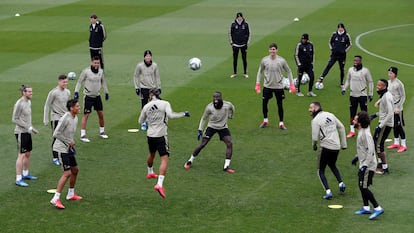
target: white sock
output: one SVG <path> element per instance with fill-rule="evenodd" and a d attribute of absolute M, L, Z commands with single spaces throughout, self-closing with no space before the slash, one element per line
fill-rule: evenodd
<path fill-rule="evenodd" d="M 387 169 L 388 167 L 389 166 L 385 163 L 383 163 L 382 166 L 383 169 Z"/>
<path fill-rule="evenodd" d="M 363 209 L 367 211 L 370 211 L 370 206 L 363 206 Z"/>
<path fill-rule="evenodd" d="M 59 200 L 57 199 L 61 199 L 60 198 L 61 193 L 55 192 L 54 197 L 51 199 L 54 201 Z"/>
<path fill-rule="evenodd" d="M 161 187 L 163 187 L 163 182 L 165 177 L 163 176 L 165 175 L 160 175 L 159 174 L 158 179 L 157 185 Z"/>
<path fill-rule="evenodd" d="M 23 172 L 23 176 L 27 176 L 29 174 L 29 170 L 23 170 L 22 174 Z"/>
<path fill-rule="evenodd" d="M 191 155 L 188 161 L 193 162 L 193 161 L 195 158 L 195 156 Z"/>
<path fill-rule="evenodd" d="M 399 142 L 399 138 L 394 138 L 394 144 L 399 145 L 400 143 Z"/>
<path fill-rule="evenodd" d="M 402 146 L 406 147 L 406 139 L 401 139 L 401 146 Z"/>
<path fill-rule="evenodd" d="M 74 188 L 69 188 L 68 191 L 67 197 L 72 197 L 73 196 L 75 192 L 74 193 Z"/>
<path fill-rule="evenodd" d="M 279 122 L 279 126 L 284 125 L 284 123 L 285 122 L 281 121 Z"/>
<path fill-rule="evenodd" d="M 99 127 L 100 133 L 104 133 L 104 127 Z"/>
<path fill-rule="evenodd" d="M 377 211 L 379 210 L 382 210 L 382 207 L 380 206 L 377 206 L 377 207 L 373 209 Z"/>
<path fill-rule="evenodd" d="M 22 175 L 16 175 L 16 181 L 18 181 L 22 180 Z"/>
<path fill-rule="evenodd" d="M 86 136 L 86 129 L 81 129 L 81 137 Z"/>
<path fill-rule="evenodd" d="M 340 182 L 339 185 L 340 188 L 343 184 L 344 186 L 344 182 Z"/>
<path fill-rule="evenodd" d="M 330 188 L 329 190 L 328 188 L 326 191 L 326 194 L 330 194 L 331 192 Z"/>
<path fill-rule="evenodd" d="M 228 168 L 230 164 L 231 160 L 229 159 L 225 159 L 224 169 Z"/>
<path fill-rule="evenodd" d="M 350 130 L 351 132 L 355 132 L 355 128 L 354 125 L 350 125 Z"/>
<path fill-rule="evenodd" d="M 264 122 L 268 122 L 268 118 L 264 118 L 263 122 L 264 120 Z"/>
<path fill-rule="evenodd" d="M 153 171 L 153 167 L 147 167 L 148 169 L 148 174 L 150 174 L 155 173 Z"/>

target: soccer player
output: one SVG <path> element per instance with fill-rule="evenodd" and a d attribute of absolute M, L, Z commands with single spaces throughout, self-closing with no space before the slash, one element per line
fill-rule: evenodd
<path fill-rule="evenodd" d="M 355 130 L 353 122 L 355 116 L 357 112 L 358 104 L 360 107 L 361 111 L 368 112 L 368 98 L 370 102 L 373 100 L 373 81 L 369 69 L 362 65 L 362 58 L 360 55 L 356 55 L 353 60 L 354 64 L 353 67 L 349 68 L 345 84 L 341 90 L 341 94 L 344 95 L 349 85 L 350 89 L 349 105 L 350 113 L 350 131 L 347 136 L 347 138 L 351 138 L 355 136 Z"/>
<path fill-rule="evenodd" d="M 33 176 L 29 173 L 30 162 L 30 158 L 32 150 L 32 133 L 37 134 L 38 132 L 32 125 L 31 102 L 33 92 L 31 87 L 24 85 L 22 85 L 20 89 L 22 96 L 15 104 L 13 109 L 12 122 L 16 124 L 14 131 L 15 136 L 17 141 L 18 155 L 16 162 L 16 180 L 15 184 L 21 187 L 25 187 L 30 186 L 23 180 L 37 180 L 37 177 Z"/>
<path fill-rule="evenodd" d="M 316 150 L 318 140 L 321 148 L 318 158 L 318 175 L 325 192 L 324 199 L 332 199 L 332 193 L 325 175 L 325 170 L 326 166 L 329 166 L 339 184 L 339 190 L 342 194 L 346 187 L 341 177 L 340 172 L 337 167 L 336 164 L 340 149 L 346 149 L 347 145 L 344 125 L 331 113 L 323 111 L 320 102 L 312 102 L 309 107 L 310 114 L 313 118 L 311 123 L 312 133 L 312 139 L 313 149 Z"/>
<path fill-rule="evenodd" d="M 375 128 L 374 139 L 376 150 L 377 155 L 382 169 L 377 170 L 377 174 L 389 174 L 389 170 L 387 162 L 386 155 L 384 148 L 384 144 L 394 124 L 394 105 L 393 98 L 392 94 L 388 90 L 388 81 L 384 79 L 380 79 L 377 83 L 377 92 L 381 98 L 374 105 L 379 108 L 379 112 L 371 115 L 371 120 L 378 116 L 379 117 L 378 126 Z"/>
<path fill-rule="evenodd" d="M 359 210 L 354 213 L 358 215 L 367 214 L 371 214 L 369 218 L 370 220 L 374 219 L 380 215 L 384 212 L 383 208 L 378 204 L 372 192 L 368 188 L 372 183 L 373 177 L 377 166 L 377 162 L 375 154 L 375 148 L 372 136 L 369 128 L 370 122 L 370 118 L 367 112 L 361 110 L 354 118 L 354 125 L 358 128 L 357 145 L 357 154 L 352 161 L 352 164 L 355 165 L 359 160 L 358 182 L 363 202 L 363 207 Z M 371 202 L 374 208 L 374 212 L 372 214 L 370 209 L 369 202 Z"/>
<path fill-rule="evenodd" d="M 53 198 L 51 199 L 50 203 L 54 206 L 59 209 L 65 209 L 60 200 L 60 196 L 64 186 L 69 179 L 70 183 L 66 199 L 69 200 L 80 200 L 83 198 L 77 195 L 74 190 L 79 170 L 75 155 L 75 144 L 74 137 L 76 130 L 78 119 L 77 115 L 80 111 L 80 106 L 77 99 L 73 99 L 68 101 L 67 102 L 67 112 L 61 117 L 55 130 L 54 131 L 53 135 L 56 139 L 53 145 L 53 153 L 57 155 L 62 162 L 63 173 L 58 182 L 56 191 Z"/>
<path fill-rule="evenodd" d="M 307 95 L 311 97 L 316 97 L 317 95 L 312 92 L 314 81 L 314 73 L 313 69 L 314 55 L 314 48 L 313 44 L 309 39 L 309 34 L 305 33 L 301 36 L 301 41 L 296 45 L 295 52 L 294 56 L 297 67 L 298 76 L 297 81 L 298 79 L 297 86 L 297 91 L 296 96 L 304 96 L 300 91 L 300 86 L 302 79 L 303 74 L 306 73 L 308 74 L 309 78 L 308 90 Z"/>
<path fill-rule="evenodd" d="M 188 117 L 190 116 L 189 112 L 181 112 L 177 113 L 173 111 L 169 102 L 164 100 L 161 100 L 159 96 L 160 94 L 159 89 L 153 88 L 149 90 L 150 103 L 149 101 L 142 110 L 139 117 L 139 124 L 141 124 L 148 120 L 147 140 L 149 148 L 149 152 L 147 159 L 148 172 L 147 177 L 149 179 L 154 178 L 158 178 L 157 184 L 153 188 L 159 193 L 161 197 L 166 198 L 165 191 L 163 184 L 168 167 L 169 157 L 169 148 L 167 135 L 168 125 L 168 118 L 175 118 Z M 153 165 L 155 154 L 158 150 L 161 162 L 159 168 L 159 175 L 155 174 L 153 170 Z"/>
<path fill-rule="evenodd" d="M 94 57 L 98 57 L 101 62 L 101 68 L 104 69 L 103 54 L 103 42 L 105 41 L 106 37 L 106 31 L 104 26 L 100 20 L 99 22 L 97 15 L 93 13 L 90 17 L 90 21 L 91 23 L 89 27 L 90 34 L 89 37 L 89 42 L 90 56 L 92 61 Z"/>
<path fill-rule="evenodd" d="M 105 94 L 105 100 L 108 101 L 109 99 L 109 93 L 105 79 L 103 70 L 100 67 L 100 61 L 99 57 L 94 57 L 91 66 L 84 69 L 81 74 L 77 82 L 74 93 L 74 99 L 79 99 L 79 91 L 82 85 L 84 85 L 84 114 L 82 118 L 81 125 L 81 136 L 80 140 L 84 142 L 90 142 L 86 135 L 86 128 L 88 117 L 92 110 L 92 106 L 96 110 L 99 120 L 99 127 L 100 137 L 104 139 L 108 139 L 108 135 L 105 133 L 104 126 L 104 119 L 103 106 L 102 101 L 100 95 L 100 91 L 103 87 Z"/>
<path fill-rule="evenodd" d="M 340 69 L 340 85 L 343 86 L 344 76 L 345 76 L 344 71 L 346 60 L 346 54 L 352 46 L 352 41 L 350 36 L 347 32 L 343 23 L 339 23 L 337 26 L 337 31 L 332 33 L 328 44 L 331 51 L 330 59 L 329 59 L 328 63 L 318 81 L 318 82 L 322 82 L 334 64 L 335 64 L 337 61 Z"/>
<path fill-rule="evenodd" d="M 285 97 L 283 83 L 283 72 L 287 72 L 290 85 L 290 90 L 293 94 L 297 91 L 293 83 L 292 72 L 286 61 L 283 57 L 277 55 L 278 47 L 275 42 L 269 45 L 269 55 L 263 58 L 262 59 L 257 74 L 255 90 L 257 94 L 260 93 L 260 85 L 262 74 L 264 74 L 263 94 L 262 101 L 262 110 L 264 119 L 259 128 L 264 128 L 269 125 L 268 116 L 268 103 L 271 98 L 275 95 L 278 108 L 279 122 L 279 127 L 282 131 L 287 129 L 284 123 L 284 117 L 283 100 Z"/>
<path fill-rule="evenodd" d="M 152 61 L 152 52 L 149 50 L 144 50 L 144 61 L 138 63 L 135 69 L 133 80 L 134 80 L 135 89 L 136 93 L 141 99 L 141 109 L 147 104 L 150 99 L 149 92 L 150 89 L 155 88 L 159 90 L 159 93 L 161 93 L 161 83 L 159 71 L 157 63 Z M 145 131 L 147 128 L 147 123 L 148 122 L 144 121 L 141 126 L 141 130 Z"/>
<path fill-rule="evenodd" d="M 404 126 L 403 105 L 405 101 L 405 90 L 404 85 L 401 80 L 397 78 L 398 71 L 398 67 L 390 67 L 388 70 L 389 84 L 388 91 L 393 95 L 394 111 L 394 125 L 393 129 L 394 137 L 394 143 L 386 148 L 390 149 L 397 148 L 397 152 L 399 153 L 403 152 L 407 150 L 406 139 L 405 132 L 403 126 Z M 401 145 L 399 140 L 401 136 Z"/>
<path fill-rule="evenodd" d="M 66 75 L 58 75 L 58 85 L 49 92 L 44 105 L 44 113 L 43 122 L 46 126 L 49 122 L 49 113 L 51 118 L 50 124 L 52 129 L 52 134 L 56 127 L 60 118 L 65 114 L 67 110 L 66 106 L 67 102 L 70 98 L 70 92 L 67 88 L 68 84 L 68 79 Z M 53 160 L 52 161 L 55 165 L 59 166 L 60 164 L 59 159 L 55 155 L 52 149 L 52 156 Z M 55 140 L 53 137 L 52 143 L 52 147 Z"/>
<path fill-rule="evenodd" d="M 233 149 L 232 144 L 232 138 L 227 123 L 228 119 L 232 119 L 235 109 L 232 103 L 227 101 L 223 101 L 221 92 L 216 91 L 213 95 L 213 101 L 207 105 L 204 112 L 199 124 L 198 133 L 198 140 L 202 139 L 201 143 L 197 146 L 184 166 L 186 170 L 190 169 L 195 159 L 201 151 L 209 142 L 216 132 L 218 134 L 221 140 L 226 144 L 226 154 L 224 166 L 223 171 L 230 173 L 236 172 L 232 169 L 230 169 L 230 164 L 232 156 Z M 207 127 L 203 136 L 203 131 L 206 121 L 208 121 Z"/>
<path fill-rule="evenodd" d="M 248 79 L 247 68 L 247 52 L 248 46 L 250 42 L 250 33 L 249 24 L 245 20 L 241 11 L 236 14 L 236 19 L 232 23 L 230 27 L 228 35 L 229 35 L 229 42 L 232 47 L 233 55 L 233 74 L 229 77 L 233 78 L 237 77 L 237 67 L 239 51 L 241 52 L 243 64 L 243 76 Z"/>

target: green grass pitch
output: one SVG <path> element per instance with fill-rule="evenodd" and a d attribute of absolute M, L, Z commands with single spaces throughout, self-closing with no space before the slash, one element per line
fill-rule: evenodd
<path fill-rule="evenodd" d="M 0 159 L 0 232 L 287 232 L 411 232 L 414 227 L 412 201 L 414 182 L 413 154 L 412 149 L 414 104 L 412 95 L 414 67 L 412 56 L 414 31 L 414 2 L 403 0 L 390 1 L 384 0 L 351 1 L 341 0 L 290 1 L 282 0 L 173 0 L 112 0 L 102 1 L 2 0 L 0 4 Z M 363 55 L 363 62 L 370 70 L 375 81 L 387 77 L 387 68 L 392 65 L 399 67 L 399 77 L 405 84 L 407 99 L 404 110 L 409 151 L 399 154 L 387 149 L 391 174 L 387 176 L 375 176 L 372 191 L 386 212 L 376 220 L 370 222 L 367 217 L 352 214 L 362 205 L 357 183 L 357 169 L 349 164 L 356 151 L 354 138 L 348 140 L 348 149 L 340 152 L 338 165 L 347 186 L 346 194 L 339 195 L 333 175 L 327 169 L 327 177 L 334 193 L 333 201 L 322 200 L 323 191 L 316 174 L 316 153 L 311 148 L 309 104 L 313 99 L 321 102 L 324 110 L 335 113 L 348 129 L 349 122 L 348 97 L 340 95 L 338 66 L 334 66 L 324 82 L 325 87 L 316 98 L 298 97 L 287 93 L 284 103 L 287 132 L 277 129 L 277 111 L 274 98 L 269 105 L 270 126 L 264 130 L 258 127 L 262 120 L 261 96 L 254 93 L 255 78 L 260 59 L 268 54 L 268 44 L 275 41 L 279 46 L 279 55 L 286 58 L 295 75 L 293 55 L 295 46 L 304 32 L 309 33 L 316 50 L 315 76 L 319 77 L 329 58 L 328 37 L 342 21 L 353 38 L 353 48 L 349 51 L 346 68 L 352 66 L 352 56 Z M 48 204 L 51 197 L 45 190 L 55 188 L 62 171 L 51 163 L 51 128 L 42 125 L 43 105 L 48 91 L 54 87 L 59 74 L 74 71 L 79 75 L 81 70 L 89 65 L 88 36 L 89 15 L 95 12 L 107 27 L 108 38 L 104 45 L 106 75 L 111 99 L 104 104 L 108 140 L 99 139 L 96 114 L 91 114 L 88 124 L 89 145 L 77 140 L 77 157 L 80 169 L 76 191 L 85 198 L 79 202 L 63 202 L 67 209 L 60 211 Z M 136 128 L 140 105 L 133 86 L 132 77 L 135 66 L 142 58 L 145 49 L 152 49 L 153 60 L 159 64 L 163 90 L 162 97 L 170 101 L 175 111 L 190 111 L 191 118 L 169 120 L 169 139 L 171 150 L 169 169 L 164 183 L 167 197 L 163 199 L 152 189 L 156 181 L 145 179 L 147 148 L 145 132 L 128 133 L 127 129 Z M 237 107 L 234 119 L 229 122 L 235 148 L 231 166 L 237 171 L 233 175 L 222 172 L 226 147 L 216 136 L 202 152 L 188 172 L 182 167 L 197 143 L 197 127 L 204 108 L 216 90 L 221 91 L 225 100 L 231 101 Z M 41 132 L 34 137 L 31 171 L 40 180 L 29 182 L 30 187 L 22 188 L 14 186 L 16 147 L 11 118 L 14 103 L 20 96 L 18 89 L 22 83 L 33 87 L 33 123 Z M 231 49 L 228 43 L 228 29 L 238 11 L 242 11 L 252 30 L 252 41 L 248 53 L 249 78 L 229 79 L 232 69 Z M 187 68 L 187 60 L 192 57 L 199 57 L 204 65 L 196 72 Z M 337 210 L 329 209 L 327 204 L 342 204 L 345 208 Z M 76 82 L 71 80 L 68 86 L 73 93 Z M 356 37 L 370 31 L 358 39 L 363 51 L 355 42 Z M 368 110 L 376 111 L 371 102 Z M 156 158 L 155 169 L 160 164 Z"/>

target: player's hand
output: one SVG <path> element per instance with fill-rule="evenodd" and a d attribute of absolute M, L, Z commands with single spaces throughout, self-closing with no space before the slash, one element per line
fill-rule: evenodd
<path fill-rule="evenodd" d="M 29 134 L 33 134 L 31 133 L 36 134 L 40 132 L 34 128 L 31 126 L 30 126 L 28 130 Z"/>
<path fill-rule="evenodd" d="M 296 93 L 296 89 L 293 83 L 290 83 L 290 91 L 293 95 L 294 94 Z"/>
<path fill-rule="evenodd" d="M 373 96 L 371 94 L 369 97 L 368 95 L 369 102 L 372 102 L 373 98 Z"/>
<path fill-rule="evenodd" d="M 257 82 L 255 88 L 256 94 L 259 94 L 260 92 L 260 84 L 261 83 Z"/>
<path fill-rule="evenodd" d="M 198 137 L 197 135 L 198 142 L 202 137 L 203 131 L 202 130 L 198 130 Z"/>
<path fill-rule="evenodd" d="M 137 95 L 139 96 L 140 94 L 140 88 L 136 88 L 135 90 Z"/>
<path fill-rule="evenodd" d="M 363 166 L 360 168 L 360 172 L 365 172 L 367 168 L 367 166 Z"/>
<path fill-rule="evenodd" d="M 185 111 L 184 114 L 185 117 L 190 117 L 190 113 L 187 111 Z"/>
<path fill-rule="evenodd" d="M 376 118 L 377 116 L 376 112 L 375 114 L 371 114 L 370 116 L 370 120 L 372 120 Z"/>
<path fill-rule="evenodd" d="M 74 99 L 78 100 L 79 98 L 79 94 L 80 93 L 76 92 L 74 94 Z"/>
<path fill-rule="evenodd" d="M 313 150 L 316 151 L 317 151 L 318 148 L 316 143 L 314 143 L 313 146 Z"/>
<path fill-rule="evenodd" d="M 351 164 L 355 166 L 356 166 L 357 160 L 358 162 L 358 157 L 356 156 L 352 159 Z"/>
<path fill-rule="evenodd" d="M 108 101 L 109 99 L 109 93 L 105 93 L 105 100 Z"/>
<path fill-rule="evenodd" d="M 341 92 L 342 95 L 344 95 L 346 91 L 345 89 L 342 89 Z"/>

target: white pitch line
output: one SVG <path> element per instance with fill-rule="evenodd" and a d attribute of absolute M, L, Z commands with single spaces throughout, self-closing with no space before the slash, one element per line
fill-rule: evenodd
<path fill-rule="evenodd" d="M 357 36 L 355 42 L 358 48 L 359 48 L 366 53 L 375 57 L 391 62 L 398 64 L 405 65 L 405 66 L 414 67 L 414 64 L 411 64 L 398 61 L 387 58 L 374 53 L 367 50 L 368 49 L 363 48 L 359 42 L 361 37 L 374 32 L 380 31 L 397 28 L 401 27 L 414 26 L 414 24 L 406 24 L 402 25 L 399 25 L 381 28 L 380 28 L 365 32 Z"/>

